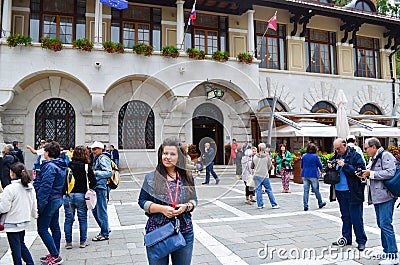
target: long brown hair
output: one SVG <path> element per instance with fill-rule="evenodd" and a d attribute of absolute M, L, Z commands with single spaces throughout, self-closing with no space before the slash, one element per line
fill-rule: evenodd
<path fill-rule="evenodd" d="M 164 165 L 162 161 L 163 151 L 164 153 L 164 147 L 169 146 L 173 146 L 177 147 L 178 153 L 178 160 L 175 166 L 175 170 L 179 175 L 181 179 L 181 184 L 185 186 L 186 192 L 186 198 L 192 198 L 194 190 L 194 182 L 193 178 L 189 173 L 186 168 L 186 152 L 184 147 L 181 143 L 179 139 L 174 137 L 172 137 L 164 140 L 160 146 L 158 150 L 158 163 L 155 170 L 154 175 L 154 189 L 156 194 L 164 194 L 166 191 L 166 187 L 165 182 L 167 175 L 167 170 Z"/>
<path fill-rule="evenodd" d="M 89 153 L 86 147 L 82 145 L 80 145 L 75 147 L 72 158 L 72 161 L 81 161 L 89 165 L 90 161 Z"/>

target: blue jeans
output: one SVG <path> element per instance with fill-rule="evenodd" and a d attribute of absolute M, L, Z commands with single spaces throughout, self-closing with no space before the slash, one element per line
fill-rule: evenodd
<path fill-rule="evenodd" d="M 392 200 L 382 203 L 378 204 L 374 204 L 375 211 L 376 215 L 377 224 L 381 231 L 381 240 L 383 248 L 384 253 L 393 253 L 397 254 L 397 250 L 398 252 L 395 236 L 394 230 L 392 224 L 394 206 L 396 199 L 390 199 Z"/>
<path fill-rule="evenodd" d="M 39 214 L 37 221 L 37 227 L 38 233 L 42 240 L 45 245 L 52 256 L 58 256 L 60 251 L 61 232 L 59 224 L 59 209 L 63 203 L 63 198 L 57 198 L 49 201 L 43 212 Z M 48 230 L 50 227 L 51 235 Z"/>
<path fill-rule="evenodd" d="M 9 244 L 11 251 L 13 262 L 14 265 L 22 265 L 22 264 L 21 257 L 27 265 L 32 265 L 35 263 L 34 262 L 28 248 L 26 246 L 24 242 L 25 230 L 24 231 L 16 232 L 7 232 L 7 236 Z"/>
<path fill-rule="evenodd" d="M 257 203 L 258 207 L 263 207 L 264 205 L 262 191 L 262 186 L 264 186 L 270 202 L 272 206 L 276 206 L 278 205 L 275 200 L 269 178 L 265 178 L 258 176 L 254 176 L 254 181 L 256 184 L 256 195 Z"/>
<path fill-rule="evenodd" d="M 367 238 L 364 228 L 363 219 L 363 204 L 361 203 L 354 204 L 350 204 L 350 191 L 340 191 L 336 190 L 336 195 L 339 205 L 341 214 L 342 224 L 342 236 L 346 238 L 348 242 L 352 243 L 352 227 L 356 237 L 356 242 L 359 244 L 366 244 Z"/>
<path fill-rule="evenodd" d="M 119 167 L 119 159 L 114 159 L 114 163 L 118 166 L 116 167 Z"/>
<path fill-rule="evenodd" d="M 205 183 L 209 183 L 210 179 L 210 172 L 216 181 L 218 179 L 218 177 L 213 168 L 214 164 L 214 162 L 211 162 L 208 166 L 207 164 L 206 171 L 206 176 Z"/>
<path fill-rule="evenodd" d="M 190 265 L 191 263 L 192 255 L 194 240 L 194 234 L 195 233 L 192 232 L 188 233 L 182 234 L 185 239 L 186 243 L 186 246 L 174 252 L 170 253 L 170 255 L 158 260 L 154 260 L 148 259 L 149 265 L 168 265 L 169 263 L 169 256 L 171 256 L 172 264 L 173 265 Z"/>
<path fill-rule="evenodd" d="M 92 210 L 92 213 L 95 219 L 101 230 L 100 235 L 104 237 L 109 236 L 108 224 L 107 203 L 107 191 L 106 189 L 102 189 L 96 188 L 95 191 L 96 191 L 97 201 L 96 207 Z"/>
<path fill-rule="evenodd" d="M 65 214 L 64 231 L 67 244 L 68 243 L 72 243 L 72 228 L 76 210 L 78 218 L 80 234 L 80 243 L 82 244 L 86 242 L 87 238 L 87 230 L 88 226 L 87 219 L 87 208 L 85 198 L 85 193 L 72 193 L 68 196 L 64 196 L 64 208 Z"/>
<path fill-rule="evenodd" d="M 319 190 L 319 180 L 320 179 L 316 178 L 303 177 L 304 190 L 303 201 L 303 205 L 308 208 L 308 204 L 310 188 L 311 185 L 312 190 L 315 194 L 316 197 L 318 201 L 318 206 L 320 206 L 323 204 L 322 197 Z"/>

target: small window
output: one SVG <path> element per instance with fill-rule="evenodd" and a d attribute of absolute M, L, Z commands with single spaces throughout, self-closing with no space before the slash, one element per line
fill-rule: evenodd
<path fill-rule="evenodd" d="M 336 113 L 337 111 L 335 107 L 330 103 L 325 101 L 319 101 L 312 107 L 311 112 L 314 113 Z M 331 125 L 334 123 L 334 119 L 332 118 L 328 118 L 322 117 L 324 118 L 317 118 L 317 121 L 324 124 Z"/>
<path fill-rule="evenodd" d="M 382 113 L 379 108 L 372 104 L 368 103 L 363 106 L 360 111 L 359 114 L 364 115 L 382 115 Z"/>

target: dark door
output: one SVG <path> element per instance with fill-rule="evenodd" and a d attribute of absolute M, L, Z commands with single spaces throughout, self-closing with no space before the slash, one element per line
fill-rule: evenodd
<path fill-rule="evenodd" d="M 202 140 L 206 138 L 211 138 L 210 144 L 216 151 L 215 164 L 221 165 L 224 164 L 223 156 L 224 152 L 223 139 L 223 128 L 222 124 L 212 118 L 200 116 L 200 117 L 193 118 L 193 144 L 197 145 L 197 150 L 200 154 L 204 152 L 204 145 L 206 141 Z"/>

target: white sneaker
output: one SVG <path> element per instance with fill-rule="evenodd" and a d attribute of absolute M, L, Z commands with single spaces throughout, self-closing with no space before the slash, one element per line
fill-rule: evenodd
<path fill-rule="evenodd" d="M 259 206 L 258 209 L 263 209 L 265 207 L 263 206 Z"/>
<path fill-rule="evenodd" d="M 278 205 L 274 205 L 276 206 L 272 206 L 272 209 L 279 209 L 281 207 Z"/>
<path fill-rule="evenodd" d="M 379 264 L 380 265 L 395 265 L 399 263 L 399 258 L 387 258 L 385 259 L 380 261 Z"/>

